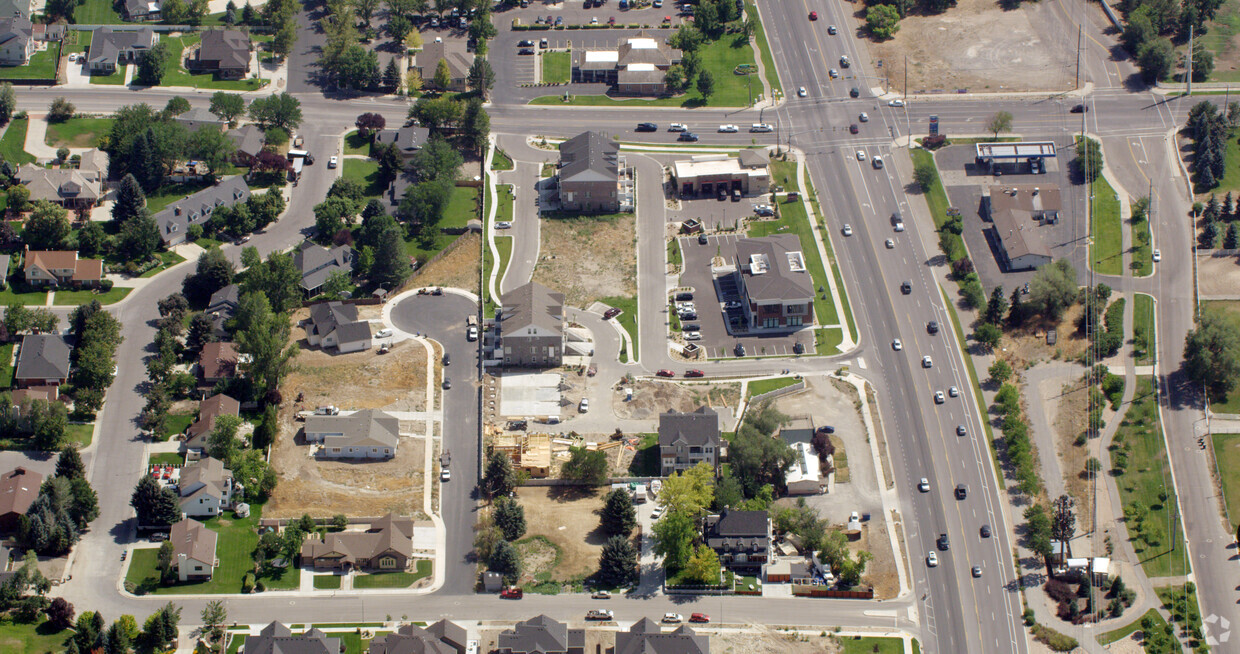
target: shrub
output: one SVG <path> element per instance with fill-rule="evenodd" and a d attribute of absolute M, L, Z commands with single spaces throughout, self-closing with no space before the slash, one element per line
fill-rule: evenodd
<path fill-rule="evenodd" d="M 105 279 L 100 281 L 100 289 L 105 292 L 111 291 L 114 285 L 113 280 Z"/>
<path fill-rule="evenodd" d="M 922 147 L 928 150 L 934 150 L 947 144 L 947 137 L 942 134 L 928 135 L 922 139 Z"/>

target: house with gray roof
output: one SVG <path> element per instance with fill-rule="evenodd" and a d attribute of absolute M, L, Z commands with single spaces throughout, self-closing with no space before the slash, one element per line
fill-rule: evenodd
<path fill-rule="evenodd" d="M 247 33 L 235 29 L 206 30 L 202 35 L 200 46 L 186 63 L 189 70 L 197 72 L 214 72 L 220 79 L 241 79 L 250 71 L 252 44 Z"/>
<path fill-rule="evenodd" d="M 236 489 L 232 472 L 226 468 L 221 460 L 208 456 L 182 468 L 178 484 L 182 514 L 194 518 L 207 518 L 219 515 L 225 510 L 232 507 Z"/>
<path fill-rule="evenodd" d="M 86 60 L 87 69 L 90 74 L 113 74 L 119 66 L 136 62 L 141 53 L 148 51 L 153 47 L 158 37 L 153 28 L 145 27 L 135 30 L 122 30 L 108 26 L 103 26 L 94 31 Z"/>
<path fill-rule="evenodd" d="M 709 637 L 705 635 L 698 635 L 689 625 L 682 625 L 670 632 L 664 633 L 660 625 L 649 618 L 643 618 L 630 627 L 628 631 L 617 631 L 615 637 L 614 654 L 710 654 Z"/>
<path fill-rule="evenodd" d="M 37 48 L 33 25 L 27 17 L 19 16 L 0 17 L 0 65 L 9 66 L 17 66 L 26 64 Z"/>
<path fill-rule="evenodd" d="M 317 453 L 319 457 L 328 458 L 363 459 L 390 458 L 395 456 L 399 438 L 399 419 L 380 410 L 368 409 L 345 415 L 315 415 L 307 417 L 304 427 L 305 442 L 322 444 Z"/>
<path fill-rule="evenodd" d="M 124 0 L 123 7 L 127 20 L 132 21 L 157 21 L 161 19 L 161 4 L 160 0 Z"/>
<path fill-rule="evenodd" d="M 348 274 L 352 273 L 353 252 L 351 247 L 347 245 L 336 246 L 330 249 L 305 240 L 293 254 L 295 267 L 300 271 L 302 278 L 301 287 L 308 297 L 316 295 L 333 272 L 338 271 Z"/>
<path fill-rule="evenodd" d="M 232 206 L 238 203 L 247 201 L 250 196 L 250 190 L 243 177 L 239 175 L 227 178 L 212 186 L 173 203 L 153 216 L 159 228 L 161 238 L 166 245 L 170 246 L 179 244 L 185 241 L 188 228 L 192 225 L 201 225 L 207 222 L 216 208 L 223 206 Z"/>
<path fill-rule="evenodd" d="M 562 364 L 565 345 L 565 330 L 564 295 L 535 282 L 530 282 L 503 294 L 502 313 L 497 311 L 497 321 L 501 338 L 504 364 L 514 366 L 552 368 Z"/>
<path fill-rule="evenodd" d="M 791 233 L 757 238 L 743 238 L 735 241 L 735 261 L 734 276 L 741 292 L 745 326 L 749 332 L 797 330 L 814 324 L 814 286 L 799 238 Z"/>
<path fill-rule="evenodd" d="M 204 127 L 213 127 L 221 131 L 225 129 L 228 123 L 217 116 L 206 108 L 202 107 L 197 107 L 173 117 L 175 121 L 185 126 L 187 131 L 192 133 Z"/>
<path fill-rule="evenodd" d="M 417 151 L 421 149 L 429 137 L 429 130 L 423 126 L 409 125 L 396 129 L 384 129 L 376 133 L 374 140 L 375 145 L 395 145 L 404 159 L 409 160 Z"/>
<path fill-rule="evenodd" d="M 619 157 L 619 144 L 605 133 L 590 131 L 578 135 L 559 145 L 561 167 L 558 174 L 559 180 L 561 209 L 589 213 L 613 213 L 619 211 L 621 206 L 619 191 L 621 168 Z"/>
<path fill-rule="evenodd" d="M 178 578 L 182 582 L 190 581 L 209 580 L 213 575 L 214 568 L 219 564 L 216 556 L 217 534 L 198 521 L 191 518 L 185 518 L 172 525 L 168 540 L 174 545 L 172 563 Z"/>
<path fill-rule="evenodd" d="M 349 530 L 326 534 L 321 541 L 317 535 L 311 534 L 303 544 L 300 552 L 302 564 L 320 570 L 348 571 L 358 569 L 381 571 L 404 571 L 408 566 L 413 556 L 413 519 L 391 513 L 373 523 L 364 531 Z M 409 645 L 412 641 L 390 643 L 399 652 L 401 645 Z"/>
<path fill-rule="evenodd" d="M 290 629 L 282 623 L 273 621 L 261 630 L 259 635 L 246 635 L 243 647 L 244 654 L 343 654 L 345 646 L 340 638 L 329 637 L 325 632 L 315 628 L 308 629 L 304 633 L 294 635 Z"/>
<path fill-rule="evenodd" d="M 8 284 L 7 280 L 11 262 L 11 255 L 4 254 L 0 254 L 0 289 L 7 288 Z"/>
<path fill-rule="evenodd" d="M 107 177 L 110 160 L 107 153 L 97 148 L 92 148 L 76 156 L 78 163 L 78 172 L 88 179 L 94 180 L 102 183 Z"/>
<path fill-rule="evenodd" d="M 5 17 L 21 17 L 29 19 L 32 13 L 33 4 L 33 0 L 0 0 L 0 16 Z"/>
<path fill-rule="evenodd" d="M 467 630 L 447 620 L 441 620 L 424 628 L 410 624 L 403 625 L 395 632 L 373 639 L 370 644 L 368 654 L 464 654 L 468 645 Z"/>
<path fill-rule="evenodd" d="M 241 165 L 251 165 L 262 150 L 265 143 L 265 135 L 256 125 L 248 124 L 238 128 L 230 130 L 225 134 L 233 141 L 235 148 L 234 160 Z"/>
<path fill-rule="evenodd" d="M 540 615 L 519 623 L 499 634 L 498 647 L 500 654 L 584 654 L 585 640 L 585 629 L 570 629 L 566 623 L 560 622 L 545 615 Z"/>
<path fill-rule="evenodd" d="M 102 179 L 99 175 L 78 169 L 62 168 L 44 168 L 27 163 L 18 168 L 18 180 L 30 190 L 29 201 L 45 200 L 62 206 L 70 210 L 93 208 L 100 200 L 103 194 Z"/>
<path fill-rule="evenodd" d="M 707 546 L 715 550 L 723 568 L 741 575 L 756 576 L 762 580 L 770 554 L 772 529 L 768 511 L 742 511 L 725 508 L 720 514 L 707 516 L 704 521 L 703 538 Z"/>
<path fill-rule="evenodd" d="M 466 91 L 468 74 L 474 60 L 474 54 L 467 50 L 463 41 L 455 39 L 447 41 L 437 38 L 433 42 L 425 43 L 423 49 L 415 55 L 413 67 L 427 85 L 433 86 L 438 65 L 441 60 L 446 62 L 449 72 L 450 83 L 443 90 L 462 92 Z"/>
<path fill-rule="evenodd" d="M 231 284 L 218 290 L 210 296 L 205 313 L 211 321 L 213 326 L 213 332 L 218 338 L 226 335 L 225 323 L 234 316 L 239 304 L 239 285 Z"/>
<path fill-rule="evenodd" d="M 313 346 L 324 348 L 336 347 L 339 353 L 357 352 L 369 349 L 372 344 L 369 322 L 358 320 L 358 306 L 337 301 L 316 303 L 310 307 L 310 318 L 305 327 L 308 342 Z"/>
<path fill-rule="evenodd" d="M 14 378 L 17 388 L 24 388 L 46 386 L 59 386 L 67 381 L 70 371 L 70 348 L 62 336 L 58 334 L 30 334 L 23 337 L 20 346 Z"/>
<path fill-rule="evenodd" d="M 660 414 L 658 429 L 661 464 L 661 476 L 669 476 L 677 472 L 687 470 L 704 461 L 717 471 L 723 453 L 723 445 L 720 433 L 718 413 L 708 406 L 703 406 L 692 412 L 680 412 L 673 410 Z"/>

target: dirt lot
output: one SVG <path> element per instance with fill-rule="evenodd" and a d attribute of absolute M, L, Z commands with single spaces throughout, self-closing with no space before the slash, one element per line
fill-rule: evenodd
<path fill-rule="evenodd" d="M 619 217 L 604 219 L 582 218 L 548 219 L 541 222 L 541 258 L 534 269 L 533 280 L 565 294 L 567 305 L 584 308 L 599 298 L 613 296 L 629 297 L 636 294 L 635 214 L 625 214 Z"/>
<path fill-rule="evenodd" d="M 517 490 L 519 502 L 524 506 L 527 525 L 526 537 L 543 536 L 560 548 L 560 559 L 557 565 L 553 553 L 547 553 L 537 546 L 528 548 L 535 556 L 536 563 L 523 560 L 523 582 L 528 581 L 539 572 L 551 572 L 551 579 L 564 581 L 591 574 L 597 569 L 598 561 L 606 536 L 599 528 L 599 513 L 603 506 L 603 490 L 562 487 L 522 487 Z"/>
<path fill-rule="evenodd" d="M 1075 360 L 1084 353 L 1088 345 L 1088 341 L 1076 328 L 1077 322 L 1083 311 L 1083 305 L 1073 304 L 1065 312 L 1058 326 L 1037 318 L 1031 319 L 1026 326 L 1019 330 L 1005 330 L 997 356 L 1007 361 L 1015 370 L 1021 370 L 1038 361 L 1061 360 Z M 1057 339 L 1055 345 L 1046 345 L 1046 331 L 1050 326 L 1057 329 Z M 1121 296 L 1117 293 L 1112 295 L 1112 299 Z"/>
<path fill-rule="evenodd" d="M 1027 3 L 1015 10 L 1005 10 L 992 0 L 960 0 L 958 5 L 939 15 L 924 16 L 911 14 L 900 22 L 900 28 L 892 40 L 868 46 L 872 56 L 885 62 L 877 74 L 887 71 L 893 88 L 903 87 L 906 57 L 909 63 L 908 90 L 911 94 L 918 91 L 968 89 L 973 92 L 1048 90 L 1066 90 L 1074 84 L 1075 29 L 1070 37 L 1060 33 L 1062 22 L 1048 3 Z M 859 22 L 864 23 L 864 8 L 857 3 Z"/>
<path fill-rule="evenodd" d="M 613 406 L 618 419 L 654 419 L 661 413 L 674 409 L 683 412 L 693 411 L 707 403 L 722 413 L 725 407 L 734 410 L 740 400 L 740 383 L 687 385 L 671 382 L 641 380 L 631 384 L 618 384 L 613 391 Z M 633 400 L 629 402 L 624 401 L 623 388 L 633 388 Z"/>
<path fill-rule="evenodd" d="M 891 548 L 885 522 L 882 518 L 882 514 L 878 513 L 866 523 L 859 540 L 850 544 L 850 550 L 854 553 L 861 551 L 869 551 L 875 557 L 867 564 L 865 573 L 862 577 L 862 583 L 872 586 L 878 599 L 888 599 L 895 598 L 899 592 L 899 580 L 896 568 L 897 562 Z"/>
<path fill-rule="evenodd" d="M 1089 456 L 1088 445 L 1076 445 L 1076 439 L 1087 429 L 1088 395 L 1082 379 L 1079 375 L 1069 383 L 1064 383 L 1062 378 L 1045 380 L 1042 384 L 1041 393 L 1048 403 L 1047 415 L 1052 417 L 1056 438 L 1056 447 L 1067 492 L 1077 500 L 1078 524 L 1092 524 L 1092 507 L 1090 499 L 1090 481 L 1081 474 L 1085 469 L 1085 463 Z"/>
<path fill-rule="evenodd" d="M 1221 298 L 1232 298 L 1238 295 L 1237 290 L 1240 286 L 1240 258 L 1202 256 L 1197 258 L 1199 287 L 1202 299 L 1209 299 L 1213 296 Z"/>
<path fill-rule="evenodd" d="M 441 286 L 465 289 L 477 293 L 481 263 L 479 259 L 481 236 L 474 233 L 463 235 L 453 250 L 438 260 L 428 265 L 407 284 L 411 288 L 430 286 Z"/>
<path fill-rule="evenodd" d="M 305 394 L 300 409 L 310 409 L 324 405 L 334 405 L 344 409 L 384 408 L 401 411 L 419 411 L 425 408 L 425 387 L 426 355 L 422 346 L 407 342 L 396 343 L 389 354 L 381 355 L 374 349 L 362 352 L 338 355 L 315 349 L 305 349 L 304 333 L 301 328 L 294 328 L 292 337 L 299 340 L 304 348 L 296 360 L 296 369 L 289 375 L 282 391 L 288 400 L 294 400 L 300 392 Z M 295 321 L 304 317 L 305 309 L 295 313 Z M 362 308 L 378 312 L 379 306 Z M 360 319 L 368 318 L 363 312 Z"/>
<path fill-rule="evenodd" d="M 837 636 L 806 635 L 777 631 L 762 625 L 752 625 L 743 631 L 729 631 L 711 634 L 711 651 L 720 654 L 835 654 L 844 650 Z"/>

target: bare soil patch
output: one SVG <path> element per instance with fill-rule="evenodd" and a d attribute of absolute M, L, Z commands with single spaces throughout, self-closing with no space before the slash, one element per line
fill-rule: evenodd
<path fill-rule="evenodd" d="M 540 258 L 533 273 L 533 280 L 565 294 L 567 305 L 584 308 L 601 297 L 616 296 L 632 296 L 636 294 L 635 214 L 623 214 L 615 217 L 601 218 L 559 218 L 542 220 L 540 231 L 541 237 Z"/>
<path fill-rule="evenodd" d="M 453 250 L 438 260 L 429 264 L 417 275 L 411 279 L 411 287 L 436 286 L 459 288 L 477 293 L 481 267 L 480 253 L 481 235 L 474 233 L 470 233 L 460 237 Z"/>
<path fill-rule="evenodd" d="M 289 375 L 282 391 L 287 399 L 294 399 L 302 392 L 305 396 L 297 409 L 313 409 L 318 406 L 331 405 L 350 410 L 372 408 L 383 408 L 399 411 L 420 411 L 425 409 L 426 359 L 425 349 L 419 344 L 408 342 L 395 343 L 387 355 L 379 355 L 377 349 L 341 355 L 314 349 L 305 349 L 298 355 L 296 369 Z M 305 344 L 303 329 L 294 328 L 292 337 Z M 294 319 L 302 318 L 305 310 L 299 310 Z"/>
<path fill-rule="evenodd" d="M 603 489 L 587 489 L 554 486 L 550 487 L 522 487 L 517 489 L 518 499 L 524 508 L 527 525 L 526 537 L 541 535 L 560 549 L 560 561 L 549 571 L 553 580 L 566 581 L 591 574 L 597 570 L 598 561 L 606 536 L 599 527 L 599 513 L 603 506 Z M 535 557 L 535 561 L 545 568 L 547 555 L 538 548 L 530 548 Z M 523 561 L 523 567 L 532 568 L 534 573 L 542 570 Z"/>
<path fill-rule="evenodd" d="M 1051 417 L 1056 439 L 1056 446 L 1066 490 L 1076 501 L 1078 524 L 1092 524 L 1093 505 L 1090 501 L 1090 482 L 1084 473 L 1086 461 L 1089 457 L 1089 443 L 1078 445 L 1078 437 L 1086 432 L 1088 421 L 1088 389 L 1080 376 L 1065 384 L 1063 378 L 1045 380 L 1042 384 L 1042 396 L 1048 402 L 1047 415 Z"/>
<path fill-rule="evenodd" d="M 890 41 L 868 44 L 872 56 L 885 62 L 879 73 L 885 70 L 893 89 L 904 87 L 905 61 L 908 61 L 907 82 L 909 92 L 966 89 L 973 92 L 1068 90 L 1074 83 L 1075 30 L 1070 38 L 1058 32 L 1062 23 L 1048 3 L 1026 4 L 1015 10 L 1005 10 L 992 0 L 960 0 L 956 6 L 939 15 L 910 15 L 900 21 L 900 29 Z M 856 14 L 863 24 L 865 9 Z"/>
<path fill-rule="evenodd" d="M 723 654 L 834 654 L 842 651 L 842 647 L 835 636 L 814 635 L 810 636 L 773 630 L 763 625 L 751 625 L 743 631 L 732 630 L 711 634 L 711 651 Z"/>
<path fill-rule="evenodd" d="M 1203 299 L 1209 299 L 1213 296 L 1221 298 L 1234 298 L 1240 295 L 1240 257 L 1217 257 L 1201 256 L 1197 258 L 1199 291 Z"/>
<path fill-rule="evenodd" d="M 880 513 L 866 523 L 866 528 L 862 530 L 860 539 L 849 544 L 850 550 L 854 555 L 860 551 L 868 551 L 875 557 L 867 564 L 865 572 L 862 576 L 862 583 L 873 587 L 877 599 L 888 599 L 896 597 L 899 592 L 899 581 L 897 569 L 897 561 L 891 548 L 885 522 Z"/>
<path fill-rule="evenodd" d="M 1065 312 L 1058 324 L 1038 318 L 1031 319 L 1023 328 L 1015 330 L 1006 329 L 996 356 L 1007 361 L 1016 370 L 1022 370 L 1039 361 L 1060 360 L 1076 360 L 1083 354 L 1089 345 L 1088 340 L 1075 328 L 1084 308 L 1081 304 L 1073 304 Z M 1048 345 L 1046 341 L 1047 329 L 1056 329 L 1056 344 Z"/>
<path fill-rule="evenodd" d="M 687 385 L 671 382 L 640 380 L 630 384 L 618 384 L 615 388 L 613 406 L 617 417 L 624 419 L 653 419 L 667 410 L 692 411 L 703 405 L 710 405 L 720 409 L 724 407 L 734 410 L 740 400 L 740 383 L 729 383 L 701 385 L 697 384 Z M 625 388 L 633 389 L 633 400 L 628 402 L 623 401 Z"/>

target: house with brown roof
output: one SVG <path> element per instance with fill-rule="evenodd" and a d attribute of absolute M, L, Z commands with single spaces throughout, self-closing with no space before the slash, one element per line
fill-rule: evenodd
<path fill-rule="evenodd" d="M 252 44 L 248 35 L 240 30 L 230 29 L 205 31 L 202 36 L 200 46 L 193 56 L 186 63 L 189 70 L 197 72 L 214 72 L 220 79 L 240 79 L 250 71 Z"/>
<path fill-rule="evenodd" d="M 468 646 L 467 632 L 463 627 L 446 620 L 441 620 L 424 628 L 410 624 L 403 625 L 395 632 L 373 639 L 370 644 L 368 654 L 463 654 Z"/>
<path fill-rule="evenodd" d="M 27 247 L 24 256 L 24 267 L 23 272 L 25 281 L 33 286 L 49 286 L 96 287 L 102 279 L 102 259 L 79 259 L 77 251 L 32 251 Z"/>
<path fill-rule="evenodd" d="M 237 489 L 232 472 L 224 467 L 223 461 L 209 456 L 182 468 L 178 485 L 182 515 L 193 517 L 210 517 L 218 515 L 232 506 Z"/>
<path fill-rule="evenodd" d="M 42 474 L 20 466 L 3 474 L 0 478 L 0 533 L 11 532 L 17 529 L 20 517 L 24 515 L 38 494 L 44 478 Z"/>
<path fill-rule="evenodd" d="M 204 345 L 199 359 L 199 371 L 202 385 L 210 387 L 235 376 L 237 372 L 237 366 L 240 356 L 235 343 L 229 342 L 213 342 Z"/>
<path fill-rule="evenodd" d="M 1062 205 L 1061 194 L 1058 186 L 1011 185 L 1013 186 L 990 186 L 983 195 L 982 202 L 986 213 L 992 222 L 992 229 L 1000 245 L 1002 259 L 999 263 L 1008 271 L 1035 269 L 1052 261 L 1051 251 L 1035 228 L 1040 225 L 1057 222 Z"/>
<path fill-rule="evenodd" d="M 376 571 L 403 571 L 409 566 L 413 552 L 413 519 L 406 517 L 400 517 L 393 513 L 375 522 L 365 531 L 347 531 L 327 534 L 323 541 L 312 535 L 302 545 L 301 554 L 302 564 L 321 570 L 349 571 L 356 569 Z"/>
<path fill-rule="evenodd" d="M 660 95 L 667 92 L 665 77 L 668 69 L 682 61 L 682 52 L 642 33 L 637 36 L 623 40 L 614 48 L 579 47 L 573 49 L 571 67 L 572 82 L 581 83 L 603 83 L 611 85 L 615 94 L 628 95 Z"/>
<path fill-rule="evenodd" d="M 474 55 L 465 48 L 464 43 L 456 40 L 447 42 L 437 38 L 433 42 L 424 44 L 423 50 L 416 54 L 413 67 L 428 86 L 434 86 L 434 79 L 440 60 L 445 61 L 449 71 L 450 82 L 444 90 L 462 92 L 466 91 L 468 74 L 474 60 Z"/>
<path fill-rule="evenodd" d="M 186 429 L 185 438 L 181 447 L 182 452 L 196 451 L 202 452 L 206 450 L 208 439 L 218 417 L 225 415 L 238 416 L 240 406 L 238 401 L 225 394 L 216 394 L 200 402 L 198 418 Z"/>
<path fill-rule="evenodd" d="M 204 580 L 208 580 L 212 577 L 214 569 L 218 564 L 216 556 L 217 534 L 198 521 L 191 518 L 185 518 L 171 526 L 169 539 L 174 548 L 172 563 L 180 582 Z"/>
<path fill-rule="evenodd" d="M 585 654 L 585 629 L 570 629 L 566 624 L 543 614 L 525 621 L 516 623 L 513 628 L 500 632 L 498 640 L 498 651 L 502 654 Z"/>

